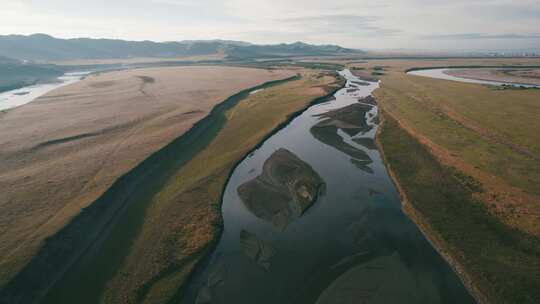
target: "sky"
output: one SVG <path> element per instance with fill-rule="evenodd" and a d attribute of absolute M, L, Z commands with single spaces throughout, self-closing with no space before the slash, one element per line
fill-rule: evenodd
<path fill-rule="evenodd" d="M 345 47 L 365 49 L 385 49 L 468 50 L 540 48 L 540 0 L 365 0 L 0 0 L 0 34 L 22 34 L 43 33 L 62 38 L 84 37 L 135 40 L 174 41 L 197 39 L 229 39 L 264 44 L 300 41 L 317 44 L 337 44 Z"/>

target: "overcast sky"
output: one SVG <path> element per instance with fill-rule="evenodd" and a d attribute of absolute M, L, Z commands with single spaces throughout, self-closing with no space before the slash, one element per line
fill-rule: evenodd
<path fill-rule="evenodd" d="M 319 44 L 338 44 L 346 47 L 378 49 L 391 48 L 424 49 L 467 49 L 540 48 L 540 0 L 378 0 L 374 1 L 362 0 L 0 0 L 0 34 L 20 34 L 45 33 L 62 38 L 83 37 L 164 41 L 194 39 L 227 39 L 242 40 L 257 43 L 271 43 L 300 41 Z"/>

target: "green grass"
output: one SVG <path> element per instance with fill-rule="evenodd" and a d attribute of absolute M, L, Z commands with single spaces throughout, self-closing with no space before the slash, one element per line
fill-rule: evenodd
<path fill-rule="evenodd" d="M 421 214 L 421 220 L 427 222 L 433 233 L 440 236 L 453 257 L 462 264 L 475 283 L 492 303 L 540 303 L 540 239 L 526 235 L 503 224 L 489 212 L 486 205 L 473 198 L 473 192 L 482 190 L 473 179 L 453 169 L 441 165 L 424 146 L 402 129 L 393 118 L 383 112 L 385 122 L 381 131 L 379 139 L 382 145 L 387 161 L 415 210 Z"/>
<path fill-rule="evenodd" d="M 374 93 L 384 108 L 435 143 L 476 168 L 505 180 L 510 185 L 523 189 L 528 193 L 536 195 L 540 194 L 540 167 L 537 159 L 514 150 L 509 145 L 514 144 L 528 150 L 530 154 L 540 155 L 540 132 L 534 131 L 540 129 L 540 107 L 538 90 L 515 90 L 495 91 L 485 86 L 411 76 L 406 75 L 402 72 L 388 72 L 382 79 L 381 88 Z M 484 136 L 448 115 L 450 110 L 501 140 L 495 140 Z"/>

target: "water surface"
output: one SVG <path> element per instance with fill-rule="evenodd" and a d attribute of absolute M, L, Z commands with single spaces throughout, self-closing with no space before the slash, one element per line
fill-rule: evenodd
<path fill-rule="evenodd" d="M 540 87 L 539 85 L 525 84 L 512 82 L 496 81 L 475 79 L 469 78 L 459 77 L 447 74 L 446 71 L 453 70 L 449 68 L 436 68 L 434 69 L 429 69 L 415 70 L 407 72 L 407 74 L 426 77 L 462 82 L 480 84 L 500 86 L 504 85 L 511 86 L 523 87 L 528 88 Z M 454 68 L 454 70 L 462 69 L 464 68 Z"/>
<path fill-rule="evenodd" d="M 236 167 L 224 191 L 222 210 L 224 221 L 223 234 L 215 249 L 193 276 L 181 303 L 471 303 L 475 302 L 452 269 L 438 254 L 414 224 L 402 211 L 399 195 L 387 172 L 374 141 L 378 123 L 377 107 L 369 96 L 379 84 L 357 85 L 350 81 L 361 81 L 348 71 L 342 71 L 349 83 L 328 101 L 311 107 L 268 140 Z M 305 200 L 314 197 L 314 203 L 306 207 Z"/>
<path fill-rule="evenodd" d="M 67 73 L 57 78 L 56 81 L 52 82 L 37 84 L 16 89 L 0 93 L 0 111 L 6 110 L 26 104 L 47 93 L 55 89 L 80 81 L 89 72 L 74 72 L 72 73 Z"/>

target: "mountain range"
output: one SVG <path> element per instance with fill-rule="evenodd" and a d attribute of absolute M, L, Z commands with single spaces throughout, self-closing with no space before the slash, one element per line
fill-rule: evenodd
<path fill-rule="evenodd" d="M 298 42 L 289 44 L 257 45 L 241 41 L 221 40 L 193 40 L 166 42 L 140 41 L 131 41 L 111 39 L 98 39 L 84 38 L 62 39 L 43 34 L 34 34 L 29 36 L 19 35 L 8 35 L 0 36 L 0 56 L 12 58 L 23 61 L 44 62 L 83 59 L 108 59 L 146 57 L 173 57 L 216 54 L 221 53 L 230 59 L 244 59 L 266 57 L 304 56 L 317 56 L 360 53 L 361 51 L 342 47 L 335 45 L 315 45 Z"/>

